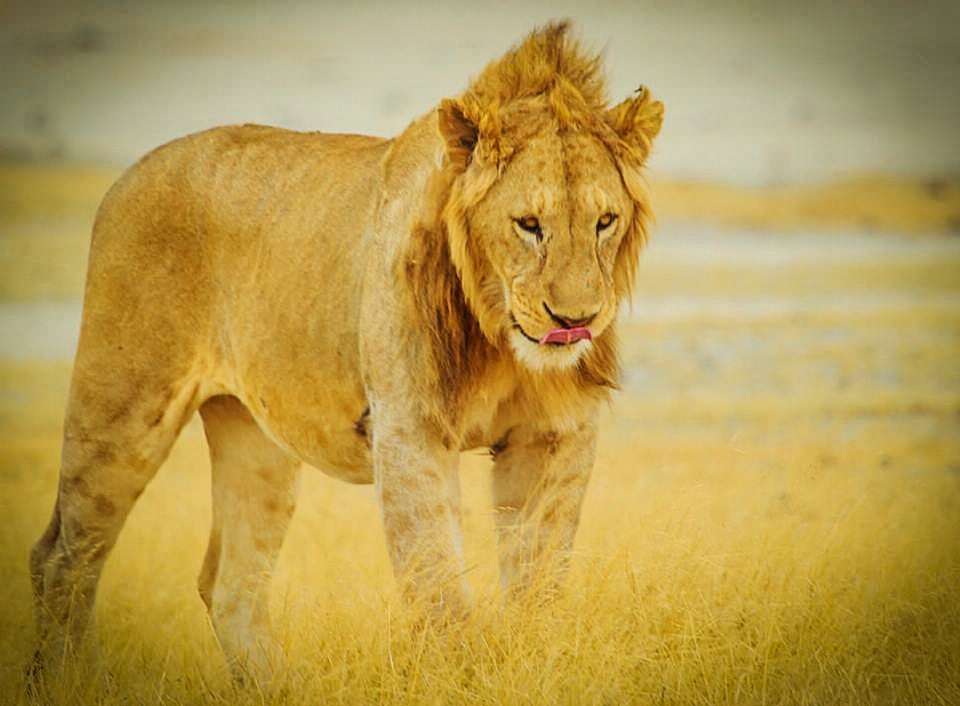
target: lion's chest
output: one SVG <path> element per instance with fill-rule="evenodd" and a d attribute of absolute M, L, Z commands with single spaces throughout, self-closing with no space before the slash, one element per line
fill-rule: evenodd
<path fill-rule="evenodd" d="M 514 422 L 515 390 L 510 381 L 505 381 L 483 387 L 472 395 L 464 406 L 460 418 L 461 440 L 461 450 L 466 450 L 493 446 L 504 436 Z"/>

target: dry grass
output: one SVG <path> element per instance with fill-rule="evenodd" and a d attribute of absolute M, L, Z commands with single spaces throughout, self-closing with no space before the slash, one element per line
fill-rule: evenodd
<path fill-rule="evenodd" d="M 838 180 L 829 184 L 751 189 L 689 181 L 660 180 L 655 182 L 654 189 L 658 213 L 665 217 L 756 228 L 800 229 L 814 227 L 923 233 L 960 231 L 960 179 L 910 179 L 876 175 L 861 175 Z"/>
<path fill-rule="evenodd" d="M 550 605 L 504 606 L 497 592 L 485 456 L 465 454 L 463 471 L 468 561 L 479 599 L 468 623 L 441 633 L 413 629 L 411 613 L 395 598 L 372 491 L 335 482 L 309 469 L 272 595 L 272 612 L 288 657 L 274 692 L 233 691 L 195 588 L 209 525 L 209 473 L 202 431 L 194 420 L 135 509 L 105 572 L 97 609 L 103 673 L 52 697 L 55 704 L 124 704 L 960 704 L 960 312 L 960 258 L 939 239 L 917 236 L 916 243 L 937 245 L 929 252 L 769 264 L 652 251 L 642 265 L 637 304 L 683 295 L 709 303 L 822 300 L 799 314 L 779 311 L 627 318 L 623 331 L 627 385 L 603 421 L 601 450 L 567 591 Z M 33 636 L 26 557 L 52 509 L 68 363 L 0 363 L 0 703 L 23 703 L 22 670 L 31 653 Z M 35 204 L 0 208 L 0 298 L 72 297 L 78 294 L 86 230 L 94 196 L 63 196 L 64 208 L 52 221 L 36 196 L 47 188 L 41 178 L 10 202 Z M 851 298 L 881 303 L 862 311 L 847 306 Z M 65 224 L 63 232 L 41 235 L 48 222 Z"/>
<path fill-rule="evenodd" d="M 52 167 L 0 164 L 0 299 L 65 299 L 79 296 L 82 291 L 90 228 L 98 204 L 117 175 L 116 170 L 88 167 Z"/>
<path fill-rule="evenodd" d="M 93 214 L 99 202 L 119 173 L 116 169 L 80 165 L 48 166 L 29 164 L 0 163 L 0 219 L 89 217 Z"/>

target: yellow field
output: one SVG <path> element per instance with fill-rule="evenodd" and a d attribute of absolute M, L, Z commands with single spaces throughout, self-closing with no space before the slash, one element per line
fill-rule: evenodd
<path fill-rule="evenodd" d="M 103 576 L 97 612 L 104 673 L 87 688 L 56 695 L 55 702 L 85 704 L 940 704 L 960 704 L 960 249 L 944 235 L 799 235 L 797 223 L 774 234 L 687 228 L 667 222 L 643 259 L 636 302 L 623 323 L 625 388 L 604 416 L 601 448 L 567 591 L 548 606 L 504 606 L 497 595 L 486 458 L 478 453 L 463 456 L 469 569 L 478 593 L 477 613 L 464 625 L 441 634 L 414 630 L 393 589 L 371 488 L 347 487 L 306 468 L 301 501 L 281 562 L 271 607 L 289 658 L 274 692 L 233 692 L 195 587 L 209 526 L 209 473 L 202 431 L 195 419 L 134 511 Z M 69 362 L 0 362 L 0 699 L 22 703 L 22 669 L 33 649 L 26 553 L 46 522 L 55 493 L 60 429 Z M 93 208 L 90 196 L 72 197 L 68 185 L 55 218 L 10 207 L 0 219 L 0 301 L 76 297 L 85 242 L 80 225 Z M 59 234 L 48 232 L 45 222 L 61 223 Z"/>

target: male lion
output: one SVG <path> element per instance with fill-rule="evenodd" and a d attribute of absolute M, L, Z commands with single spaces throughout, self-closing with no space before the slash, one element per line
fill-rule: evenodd
<path fill-rule="evenodd" d="M 503 582 L 511 593 L 551 579 L 570 552 L 595 451 L 597 410 L 619 378 L 614 321 L 619 303 L 629 294 L 649 212 L 641 174 L 664 109 L 645 89 L 608 109 L 600 60 L 568 39 L 566 22 L 541 28 L 483 71 L 466 92 L 415 121 L 396 139 L 286 131 L 262 126 L 221 127 L 176 140 L 150 153 L 123 175 L 105 197 L 93 230 L 81 331 L 67 407 L 60 484 L 52 520 L 30 556 L 40 643 L 36 665 L 61 664 L 86 633 L 100 571 L 130 510 L 189 418 L 199 409 L 211 451 L 214 519 L 198 587 L 229 663 L 240 673 L 266 676 L 274 649 L 266 636 L 268 582 L 294 508 L 301 461 L 351 483 L 375 483 L 390 557 L 402 587 L 444 616 L 464 612 L 468 600 L 460 538 L 457 467 L 460 451 L 487 446 L 494 456 L 492 488 Z"/>

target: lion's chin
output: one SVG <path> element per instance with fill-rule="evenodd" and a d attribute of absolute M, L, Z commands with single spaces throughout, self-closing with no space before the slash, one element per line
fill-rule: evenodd
<path fill-rule="evenodd" d="M 538 344 L 530 340 L 519 331 L 515 329 L 509 332 L 508 340 L 518 362 L 526 368 L 536 372 L 548 370 L 559 370 L 574 367 L 588 350 L 592 344 L 587 338 L 564 345 Z"/>

